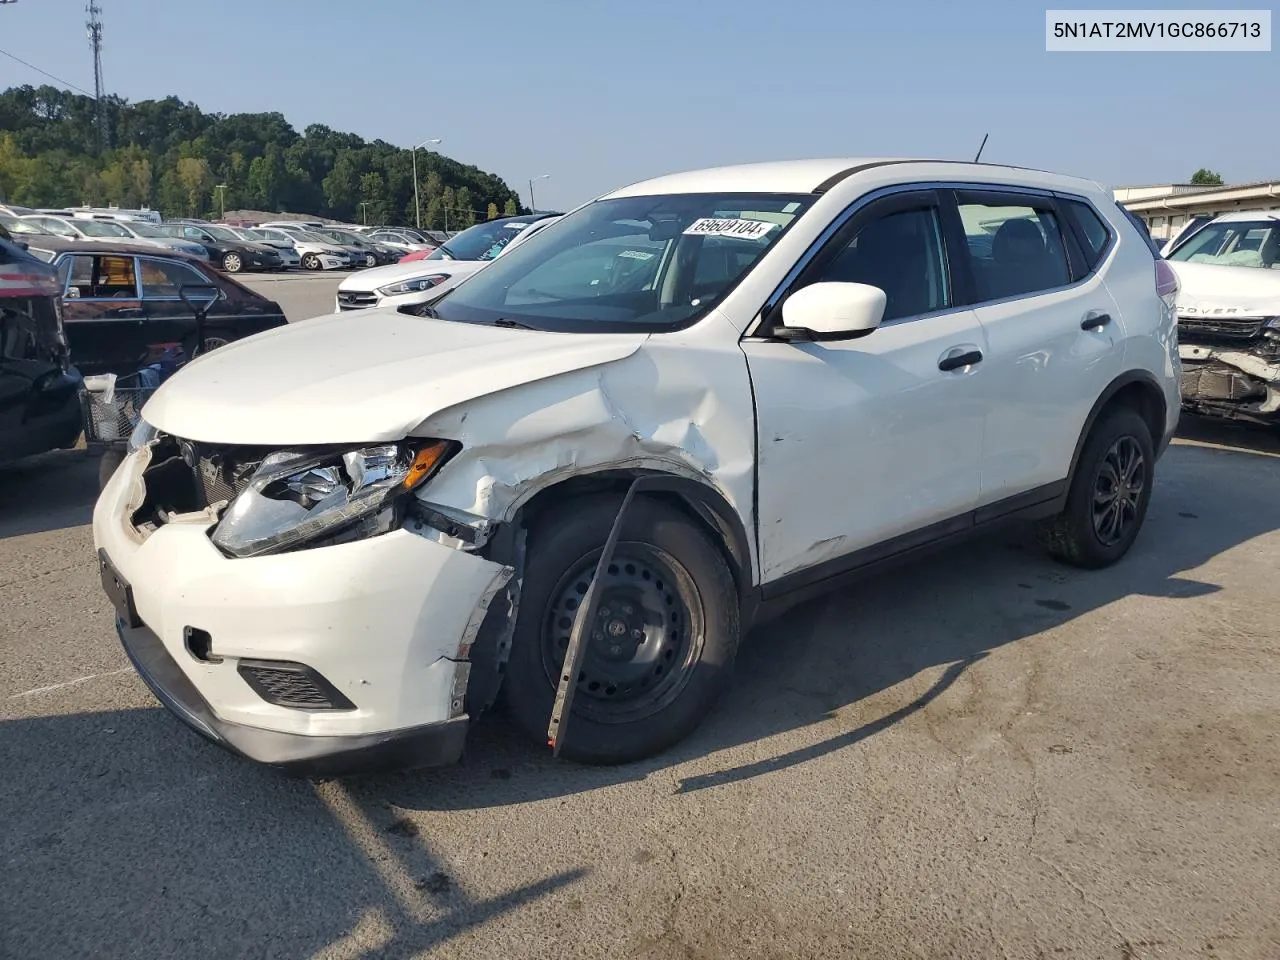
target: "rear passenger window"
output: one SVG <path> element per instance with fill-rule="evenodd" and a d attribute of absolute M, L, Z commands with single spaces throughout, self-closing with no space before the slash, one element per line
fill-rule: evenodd
<path fill-rule="evenodd" d="M 1061 226 L 1051 201 L 1040 201 L 1019 196 L 1008 203 L 986 202 L 960 202 L 959 208 L 978 300 L 985 301 L 1030 294 L 1066 285 L 1071 277 Z"/>
<path fill-rule="evenodd" d="M 1066 201 L 1066 205 L 1083 235 L 1086 259 L 1090 270 L 1098 263 L 1109 241 L 1110 232 L 1095 210 L 1089 204 L 1078 201 Z"/>

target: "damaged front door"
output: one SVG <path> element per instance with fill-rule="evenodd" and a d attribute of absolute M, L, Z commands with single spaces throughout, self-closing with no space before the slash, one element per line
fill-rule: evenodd
<path fill-rule="evenodd" d="M 978 386 L 985 347 L 982 330 L 972 309 L 955 308 L 943 254 L 940 213 L 934 193 L 898 194 L 869 204 L 836 234 L 783 295 L 820 280 L 866 283 L 884 290 L 888 299 L 881 327 L 863 338 L 800 344 L 762 338 L 744 340 L 756 401 L 758 437 L 758 522 L 762 571 L 765 581 L 832 574 L 859 561 L 858 551 L 896 537 L 946 522 L 962 523 L 976 505 L 980 487 L 980 455 L 986 410 Z"/>

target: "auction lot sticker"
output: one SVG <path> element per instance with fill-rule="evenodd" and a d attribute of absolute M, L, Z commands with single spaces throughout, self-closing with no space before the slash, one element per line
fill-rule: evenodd
<path fill-rule="evenodd" d="M 779 224 L 767 221 L 729 218 L 703 218 L 695 221 L 682 232 L 686 235 L 717 236 L 731 237 L 738 239 L 755 240 L 763 237 Z"/>

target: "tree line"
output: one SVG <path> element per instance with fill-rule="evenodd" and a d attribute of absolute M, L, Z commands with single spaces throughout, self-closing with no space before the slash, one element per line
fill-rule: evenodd
<path fill-rule="evenodd" d="M 0 201 L 34 207 L 94 206 L 149 207 L 168 217 L 216 217 L 221 210 L 250 209 L 282 213 L 303 213 L 352 222 L 415 223 L 413 160 L 410 150 L 313 123 L 299 135 L 281 113 L 211 114 L 176 97 L 132 103 L 116 96 L 106 97 L 107 143 L 99 149 L 94 98 L 49 86 L 24 85 L 0 92 Z M 461 229 L 481 219 L 522 212 L 518 194 L 497 176 L 431 151 L 420 150 L 416 160 L 423 227 L 430 229 Z"/>

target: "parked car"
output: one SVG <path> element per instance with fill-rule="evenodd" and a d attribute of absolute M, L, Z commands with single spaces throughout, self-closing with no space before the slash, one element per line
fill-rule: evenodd
<path fill-rule="evenodd" d="M 192 313 L 179 290 L 185 287 L 189 298 L 208 295 L 210 288 L 217 289 L 217 302 L 209 309 L 205 324 L 206 342 L 214 347 L 287 323 L 280 305 L 238 283 L 201 260 L 134 243 L 110 245 L 50 238 L 30 244 L 32 253 L 55 266 L 62 294 L 62 311 L 71 358 L 83 375 L 111 373 L 123 375 L 135 372 L 170 345 L 178 345 L 189 359 L 196 354 L 196 332 Z"/>
<path fill-rule="evenodd" d="M 294 242 L 290 239 L 275 238 L 255 233 L 249 228 L 229 226 L 223 227 L 242 240 L 250 243 L 265 244 L 275 249 L 281 259 L 283 268 L 288 269 L 299 267 L 301 263 L 300 255 Z"/>
<path fill-rule="evenodd" d="M 129 221 L 119 220 L 114 222 L 125 231 L 128 236 L 141 242 L 159 245 L 171 251 L 206 260 L 209 260 L 209 253 L 205 246 L 196 242 L 169 235 L 162 230 L 159 224 L 148 221 Z"/>
<path fill-rule="evenodd" d="M 236 273 L 249 270 L 278 270 L 283 268 L 283 261 L 275 249 L 263 243 L 255 243 L 243 240 L 225 228 L 213 224 L 186 222 L 166 222 L 157 226 L 166 235 L 178 237 L 199 243 L 206 249 L 209 259 L 227 273 Z"/>
<path fill-rule="evenodd" d="M 320 318 L 207 355 L 163 384 L 144 410 L 145 427 L 95 507 L 93 534 L 124 649 L 163 703 L 203 735 L 257 761 L 311 773 L 449 761 L 459 756 L 469 724 L 502 693 L 513 720 L 535 741 L 581 762 L 627 762 L 664 750 L 696 728 L 727 684 L 741 634 L 762 611 L 1008 519 L 1036 518 L 1052 555 L 1080 567 L 1104 568 L 1125 556 L 1143 525 L 1156 465 L 1179 420 L 1173 273 L 1095 182 L 991 164 L 824 159 L 676 174 L 625 187 L 584 206 L 474 274 L 419 318 L 389 308 Z M 990 258 L 973 256 L 965 238 L 998 214 Z"/>
<path fill-rule="evenodd" d="M 0 211 L 0 227 L 5 230 L 11 242 L 22 244 L 29 236 L 51 236 L 48 232 L 27 219 L 22 215 L 15 215 Z"/>
<path fill-rule="evenodd" d="M 341 282 L 336 295 L 336 306 L 339 311 L 377 307 L 405 307 L 433 300 L 455 287 L 489 262 L 557 220 L 560 216 L 547 214 L 499 219 L 478 224 L 461 233 L 419 261 L 402 260 L 397 264 L 352 275 Z"/>
<path fill-rule="evenodd" d="M 338 229 L 322 228 L 314 231 L 315 234 L 334 243 L 355 249 L 362 257 L 360 265 L 371 268 L 396 263 L 400 257 L 399 250 L 371 240 L 359 234 Z"/>
<path fill-rule="evenodd" d="M 420 235 L 406 229 L 392 229 L 383 228 L 368 232 L 367 237 L 373 241 L 407 253 L 419 250 L 429 252 L 437 248 L 437 244 L 428 241 Z"/>
<path fill-rule="evenodd" d="M 1242 212 L 1221 216 L 1184 236 L 1166 256 L 1181 284 L 1177 305 L 1179 351 L 1182 363 L 1181 390 L 1185 408 L 1209 416 L 1280 425 L 1280 212 Z"/>
<path fill-rule="evenodd" d="M 81 433 L 81 423 L 78 396 L 83 381 L 80 374 L 70 363 L 58 303 L 59 290 L 53 269 L 14 243 L 8 231 L 0 225 L 0 464 L 51 450 L 74 446 Z"/>
<path fill-rule="evenodd" d="M 251 230 L 252 234 L 263 238 L 263 242 L 292 243 L 300 258 L 302 268 L 310 270 L 349 269 L 352 265 L 352 252 L 337 246 L 314 234 L 304 231 L 291 231 L 273 227 L 258 227 Z"/>
<path fill-rule="evenodd" d="M 38 214 L 21 218 L 48 235 L 107 242 L 134 241 L 151 246 L 192 255 L 205 256 L 204 248 L 197 244 L 167 236 L 153 224 L 140 222 L 135 225 L 118 220 L 71 216 L 63 217 Z"/>

